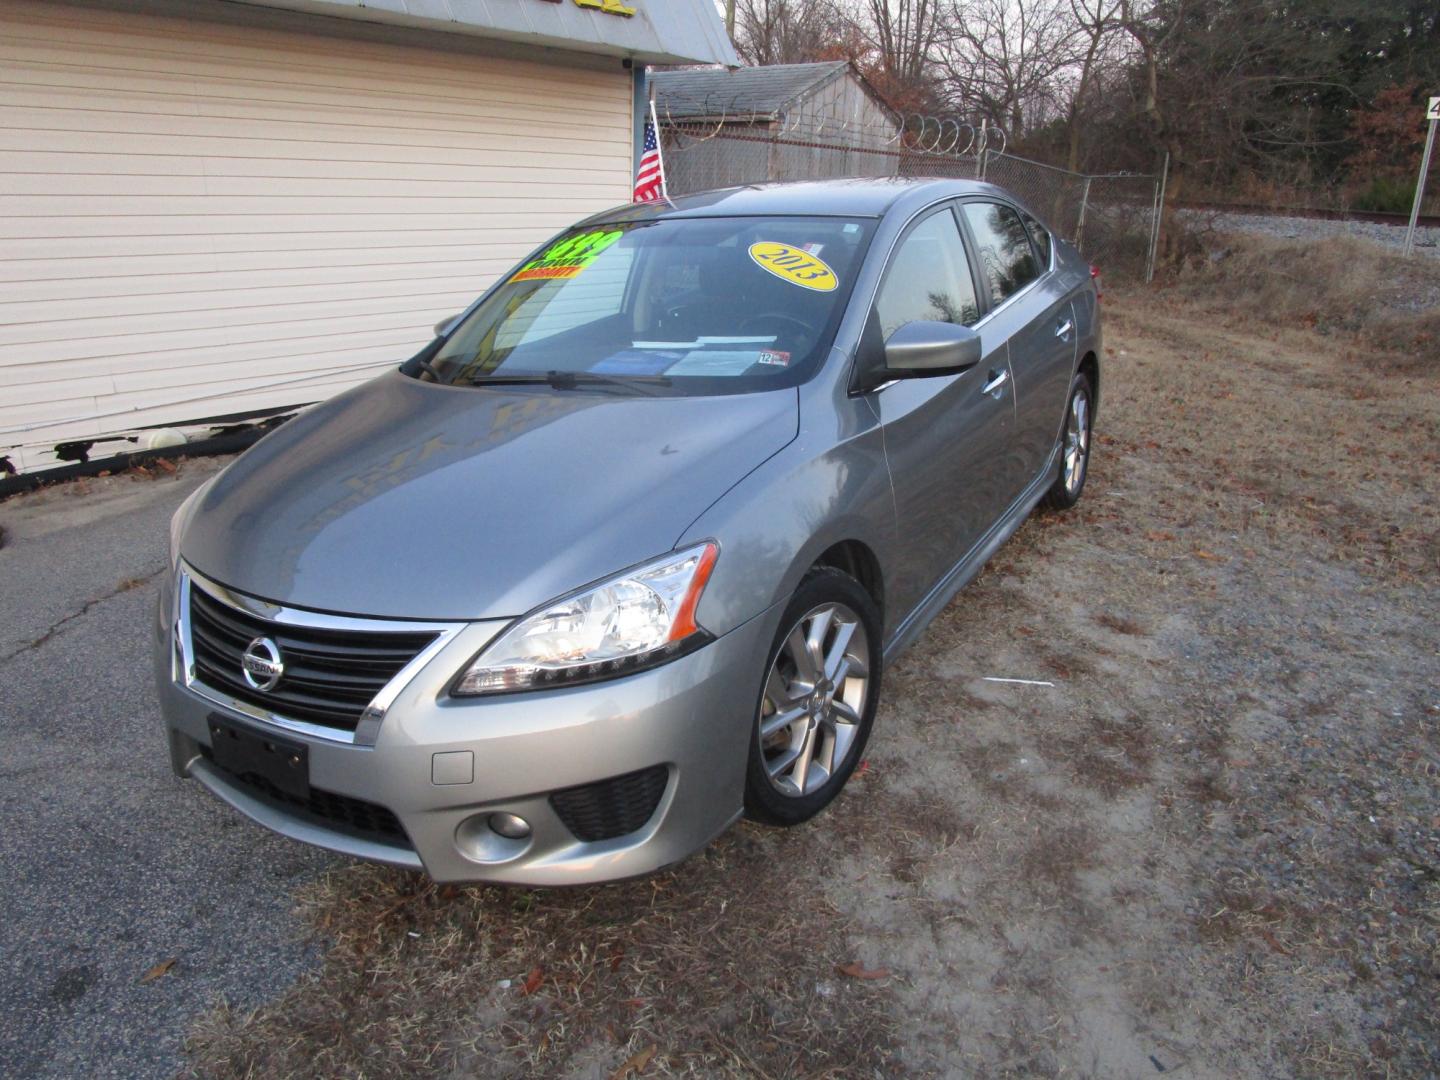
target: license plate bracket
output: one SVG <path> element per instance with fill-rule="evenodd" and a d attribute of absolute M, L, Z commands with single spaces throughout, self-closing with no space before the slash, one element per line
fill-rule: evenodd
<path fill-rule="evenodd" d="M 239 777 L 251 776 L 267 782 L 282 793 L 293 798 L 308 801 L 310 794 L 308 759 L 308 747 L 301 743 L 256 732 L 212 714 L 208 719 L 213 759 L 216 766 Z"/>

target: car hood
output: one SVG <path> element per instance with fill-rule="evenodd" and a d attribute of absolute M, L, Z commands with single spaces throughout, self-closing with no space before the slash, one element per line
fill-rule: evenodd
<path fill-rule="evenodd" d="M 238 591 L 288 605 L 349 614 L 445 620 L 515 617 L 566 592 L 671 549 L 684 529 L 733 485 L 798 435 L 796 390 L 706 397 L 646 397 L 544 387 L 460 388 L 434 386 L 393 372 L 295 417 L 238 458 L 196 501 L 183 528 L 179 549 L 185 561 L 206 576 Z"/>

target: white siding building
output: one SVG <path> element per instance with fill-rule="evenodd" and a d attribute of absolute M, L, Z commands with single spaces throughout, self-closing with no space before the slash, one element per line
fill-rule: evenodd
<path fill-rule="evenodd" d="M 370 0 L 265 0 L 264 6 L 215 0 L 140 0 L 123 4 L 0 0 L 0 469 L 32 472 L 84 456 L 95 459 L 146 446 L 155 427 L 176 427 L 202 436 L 225 418 L 264 415 L 328 397 L 416 351 L 437 319 L 459 310 L 535 243 L 581 216 L 629 199 L 645 62 L 735 62 L 711 0 L 627 0 L 630 16 L 570 0 Z"/>

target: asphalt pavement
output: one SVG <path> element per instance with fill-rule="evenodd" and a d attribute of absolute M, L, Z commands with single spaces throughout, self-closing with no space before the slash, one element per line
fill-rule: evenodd
<path fill-rule="evenodd" d="M 0 503 L 0 894 L 0 1077 L 140 1077 L 172 1075 L 183 1063 L 182 1040 L 196 1017 L 223 1001 L 243 1010 L 275 998 L 318 957 L 318 948 L 292 913 L 294 889 L 338 860 L 255 827 L 170 770 L 151 680 L 151 629 L 160 575 L 166 571 L 169 516 L 217 463 L 201 461 L 156 481 L 120 476 L 67 485 Z"/>

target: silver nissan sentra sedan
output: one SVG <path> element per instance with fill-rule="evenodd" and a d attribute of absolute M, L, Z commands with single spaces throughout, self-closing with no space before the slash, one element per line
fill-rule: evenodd
<path fill-rule="evenodd" d="M 884 670 L 1041 501 L 1065 509 L 1082 494 L 1099 387 L 1100 318 L 1092 269 L 1010 194 L 979 182 L 880 179 L 759 185 L 603 212 L 545 242 L 397 369 L 296 416 L 199 489 L 176 512 L 156 634 L 159 692 L 174 767 L 259 823 L 299 840 L 451 880 L 576 885 L 644 874 L 688 856 L 744 815 L 781 826 L 806 821 L 833 800 L 857 765 L 872 731 Z"/>

